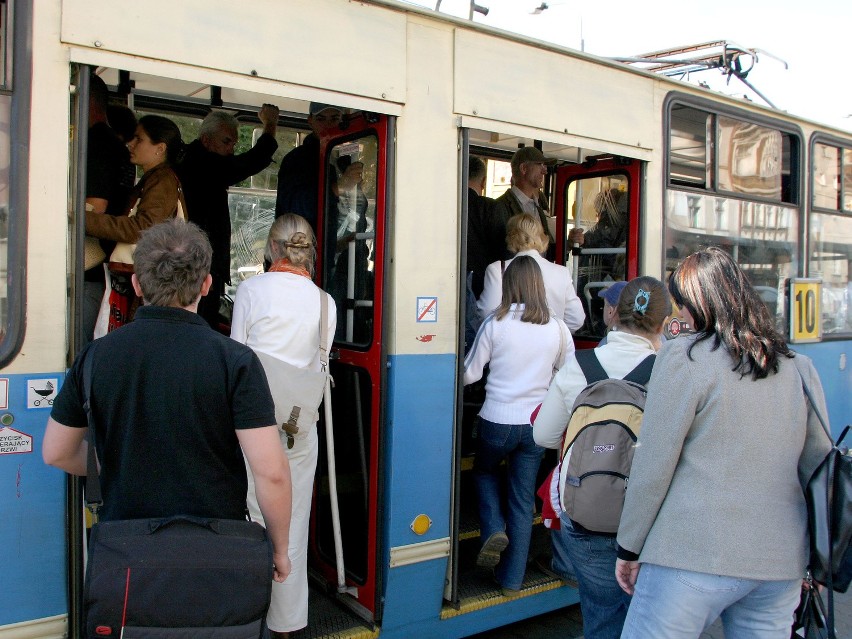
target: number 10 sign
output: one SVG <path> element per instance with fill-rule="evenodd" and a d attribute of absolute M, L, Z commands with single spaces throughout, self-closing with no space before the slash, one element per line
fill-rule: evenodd
<path fill-rule="evenodd" d="M 791 280 L 790 301 L 791 306 L 789 315 L 790 319 L 790 342 L 795 343 L 814 342 L 822 340 L 821 295 L 822 280 L 801 278 Z"/>

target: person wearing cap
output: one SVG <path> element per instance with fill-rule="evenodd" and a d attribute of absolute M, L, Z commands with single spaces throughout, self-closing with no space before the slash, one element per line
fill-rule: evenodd
<path fill-rule="evenodd" d="M 538 218 L 551 244 L 553 244 L 553 236 L 549 233 L 546 203 L 541 192 L 547 172 L 547 167 L 555 164 L 556 158 L 546 158 L 540 150 L 534 147 L 520 147 L 511 158 L 512 186 L 505 193 L 495 200 L 492 233 L 492 243 L 500 258 L 507 257 L 505 244 L 506 224 L 512 216 L 524 213 Z"/>
<path fill-rule="evenodd" d="M 282 159 L 279 169 L 275 214 L 276 218 L 287 213 L 294 213 L 305 218 L 316 232 L 317 228 L 320 155 L 320 138 L 339 127 L 342 117 L 342 108 L 333 105 L 315 102 L 310 102 L 307 122 L 312 132 L 306 137 L 301 146 L 295 148 Z M 349 173 L 340 178 L 340 182 L 353 186 L 360 181 L 360 172 L 364 168 L 358 163 L 352 163 L 349 168 Z"/>
<path fill-rule="evenodd" d="M 616 323 L 619 298 L 622 291 L 627 283 L 623 281 L 618 281 L 603 289 L 598 292 L 598 296 L 604 300 L 603 321 L 607 332 L 599 342 L 598 347 L 602 346 L 607 343 L 608 333 Z"/>
<path fill-rule="evenodd" d="M 218 330 L 220 301 L 226 285 L 231 283 L 230 247 L 231 237 L 231 222 L 228 201 L 228 188 L 265 169 L 271 162 L 278 145 L 275 138 L 279 113 L 278 107 L 265 103 L 257 114 L 263 126 L 263 132 L 251 149 L 238 155 L 234 152 L 238 137 L 238 122 L 234 116 L 224 111 L 211 111 L 202 122 L 198 138 L 187 146 L 183 159 L 175 168 L 182 185 L 189 219 L 207 233 L 213 248 L 213 260 L 211 268 L 213 284 L 207 296 L 199 303 L 198 314 L 206 320 L 211 327 Z"/>

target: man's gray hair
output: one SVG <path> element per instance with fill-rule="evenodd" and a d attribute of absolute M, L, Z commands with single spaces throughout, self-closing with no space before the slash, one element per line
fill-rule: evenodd
<path fill-rule="evenodd" d="M 207 235 L 196 225 L 176 218 L 153 226 L 142 232 L 134 254 L 134 271 L 141 287 L 145 303 L 150 305 L 188 307 L 199 299 L 202 286 L 210 270 L 212 251 Z"/>
<path fill-rule="evenodd" d="M 214 110 L 206 116 L 202 122 L 198 137 L 213 136 L 223 128 L 234 131 L 238 130 L 238 121 L 234 116 L 227 112 Z"/>

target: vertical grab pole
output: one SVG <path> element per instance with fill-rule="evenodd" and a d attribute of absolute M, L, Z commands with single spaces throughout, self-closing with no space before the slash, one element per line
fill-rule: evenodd
<path fill-rule="evenodd" d="M 331 397 L 331 379 L 329 375 L 326 379 L 323 402 L 325 419 L 327 460 L 329 477 L 330 502 L 338 584 L 337 589 L 339 593 L 346 593 L 357 596 L 357 588 L 346 586 L 344 561 L 337 489 L 332 410 Z"/>

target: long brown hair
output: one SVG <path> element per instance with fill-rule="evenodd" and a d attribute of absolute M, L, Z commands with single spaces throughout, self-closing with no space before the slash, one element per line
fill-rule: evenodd
<path fill-rule="evenodd" d="M 691 358 L 691 352 L 697 342 L 714 338 L 714 351 L 723 343 L 735 361 L 732 371 L 739 371 L 742 376 L 750 375 L 756 380 L 777 372 L 779 356 L 794 357 L 783 336 L 777 329 L 767 308 L 745 275 L 730 255 L 719 247 L 711 247 L 692 254 L 681 263 L 669 279 L 669 290 L 676 304 L 687 309 L 693 318 L 698 337 L 688 352 Z"/>
<path fill-rule="evenodd" d="M 550 317 L 543 278 L 540 267 L 532 256 L 523 255 L 513 259 L 507 267 L 502 280 L 502 301 L 495 311 L 495 319 L 499 320 L 506 316 L 510 311 L 512 304 L 524 304 L 521 321 L 537 324 L 548 324 Z"/>

